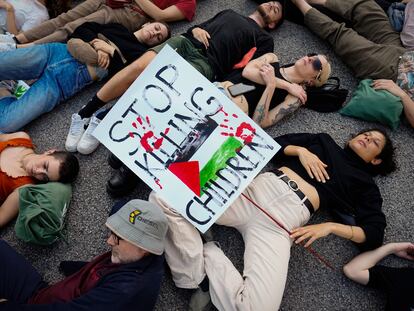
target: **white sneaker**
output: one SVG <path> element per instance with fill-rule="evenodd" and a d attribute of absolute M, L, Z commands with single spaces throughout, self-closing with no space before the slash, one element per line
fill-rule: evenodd
<path fill-rule="evenodd" d="M 86 118 L 82 119 L 79 114 L 75 113 L 72 115 L 72 119 L 68 135 L 67 136 L 65 146 L 66 150 L 70 152 L 76 152 L 78 143 L 80 140 L 85 131 L 84 126 L 88 123 L 89 119 Z"/>
<path fill-rule="evenodd" d="M 98 125 L 101 121 L 100 119 L 99 119 L 95 116 L 93 116 L 90 122 L 88 127 L 82 136 L 77 146 L 77 151 L 82 154 L 87 155 L 91 153 L 96 150 L 99 145 L 99 142 L 92 134 Z"/>
<path fill-rule="evenodd" d="M 4 52 L 14 50 L 16 49 L 16 44 L 14 43 L 4 42 L 0 42 L 0 52 Z"/>
<path fill-rule="evenodd" d="M 0 34 L 0 42 L 12 43 L 16 43 L 14 39 L 14 35 L 8 34 Z"/>

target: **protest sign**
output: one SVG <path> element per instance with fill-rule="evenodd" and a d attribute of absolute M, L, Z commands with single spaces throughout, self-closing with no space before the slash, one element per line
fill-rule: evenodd
<path fill-rule="evenodd" d="M 170 47 L 166 45 L 157 56 L 124 94 L 96 129 L 94 135 L 112 152 L 165 200 L 169 205 L 180 213 L 203 233 L 207 230 L 260 171 L 278 150 L 280 146 L 243 112 L 225 95 L 188 63 Z"/>

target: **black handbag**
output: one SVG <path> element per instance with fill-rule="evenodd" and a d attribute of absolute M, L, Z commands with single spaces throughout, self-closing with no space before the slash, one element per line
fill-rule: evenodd
<path fill-rule="evenodd" d="M 348 94 L 348 90 L 340 88 L 340 79 L 337 77 L 331 77 L 325 84 L 320 87 L 309 87 L 306 89 L 307 95 L 307 101 L 304 107 L 320 112 L 333 112 L 338 110 L 342 108 L 342 106 L 346 100 Z"/>

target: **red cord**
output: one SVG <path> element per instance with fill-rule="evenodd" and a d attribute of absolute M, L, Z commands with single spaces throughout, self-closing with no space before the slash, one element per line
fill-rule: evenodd
<path fill-rule="evenodd" d="M 245 198 L 261 211 L 276 224 L 290 235 L 293 234 L 287 229 L 278 221 L 265 210 L 262 208 L 256 203 L 251 199 L 243 193 L 242 192 L 242 196 Z M 310 246 L 304 248 L 312 255 L 323 263 L 329 268 L 334 271 L 335 270 L 333 266 L 323 257 Z M 300 244 L 303 245 L 303 244 L 304 243 Z"/>

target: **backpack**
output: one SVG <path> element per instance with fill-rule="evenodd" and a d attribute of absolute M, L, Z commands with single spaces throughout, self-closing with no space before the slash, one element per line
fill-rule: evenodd
<path fill-rule="evenodd" d="M 325 84 L 319 87 L 309 87 L 306 89 L 307 95 L 307 101 L 304 106 L 304 107 L 320 112 L 333 112 L 338 110 L 342 108 L 342 106 L 346 100 L 348 94 L 348 90 L 340 88 L 340 79 L 337 77 L 331 77 Z"/>

